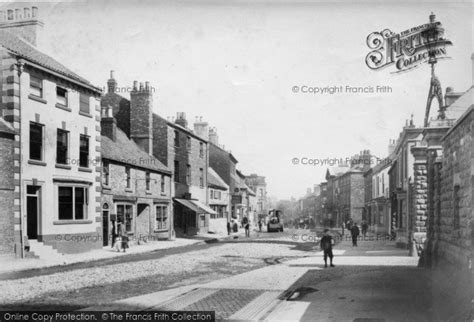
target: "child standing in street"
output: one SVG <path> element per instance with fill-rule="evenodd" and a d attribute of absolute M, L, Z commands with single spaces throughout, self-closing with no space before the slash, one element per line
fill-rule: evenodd
<path fill-rule="evenodd" d="M 332 248 L 334 241 L 332 237 L 329 233 L 329 229 L 325 229 L 324 232 L 323 236 L 321 239 L 320 243 L 320 247 L 324 252 L 324 257 L 325 267 L 327 267 L 327 260 L 328 256 L 330 260 L 330 265 L 331 267 L 335 267 L 335 265 L 333 265 L 333 255 Z"/>

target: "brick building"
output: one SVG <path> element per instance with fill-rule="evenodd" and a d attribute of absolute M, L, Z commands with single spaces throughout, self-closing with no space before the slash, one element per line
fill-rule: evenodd
<path fill-rule="evenodd" d="M 184 113 L 177 113 L 177 119 L 173 122 L 165 119 L 153 112 L 153 95 L 154 89 L 148 82 L 142 83 L 134 82 L 129 100 L 119 95 L 121 91 L 112 72 L 111 77 L 108 81 L 108 91 L 103 97 L 101 103 L 103 107 L 111 106 L 113 110 L 113 115 L 117 122 L 117 126 L 139 146 L 144 151 L 154 156 L 171 171 L 174 182 L 172 186 L 174 227 L 178 234 L 194 235 L 200 233 L 208 233 L 210 215 L 215 213 L 208 205 L 207 180 L 207 171 L 209 164 L 209 155 L 207 139 L 203 136 L 207 122 L 196 122 L 194 131 L 188 128 L 188 122 Z"/>
<path fill-rule="evenodd" d="M 234 198 L 234 201 L 240 203 L 241 196 L 233 197 L 238 187 L 237 184 L 239 180 L 236 168 L 238 161 L 230 151 L 226 151 L 219 143 L 217 132 L 215 128 L 210 128 L 208 132 L 209 138 L 209 165 L 229 187 L 230 194 L 229 207 L 229 220 L 238 218 L 235 206 L 232 200 Z"/>
<path fill-rule="evenodd" d="M 101 91 L 57 61 L 41 52 L 36 45 L 37 33 L 43 24 L 38 18 L 37 7 L 22 7 L 0 11 L 0 80 L 1 92 L 0 113 L 15 131 L 13 161 L 13 172 L 14 206 L 1 214 L 13 219 L 15 244 L 6 248 L 20 256 L 53 256 L 59 253 L 74 253 L 101 247 L 100 182 L 100 167 L 96 164 L 100 157 L 100 113 L 99 102 Z M 10 157 L 7 153 L 0 155 L 2 159 Z M 77 242 L 78 236 L 87 242 Z"/>
<path fill-rule="evenodd" d="M 111 108 L 102 108 L 101 130 L 102 134 L 102 214 L 103 246 L 112 245 L 111 240 L 112 231 L 118 232 L 118 223 L 123 224 L 132 241 L 167 239 L 172 238 L 172 223 L 171 172 L 160 161 L 137 146 L 121 129 L 117 128 L 116 121 L 113 117 Z"/>

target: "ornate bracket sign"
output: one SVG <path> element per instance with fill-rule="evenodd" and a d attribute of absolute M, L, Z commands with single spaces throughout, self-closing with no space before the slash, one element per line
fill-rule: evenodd
<path fill-rule="evenodd" d="M 417 67 L 424 62 L 432 63 L 432 60 L 448 58 L 446 48 L 446 46 L 452 45 L 451 41 L 444 39 L 444 30 L 439 22 L 435 22 L 435 15 L 431 14 L 429 23 L 408 29 L 400 33 L 395 33 L 388 29 L 378 32 L 371 33 L 367 38 L 367 45 L 372 50 L 366 57 L 366 63 L 369 68 L 375 70 L 390 66 L 395 65 L 396 73 L 410 70 Z"/>

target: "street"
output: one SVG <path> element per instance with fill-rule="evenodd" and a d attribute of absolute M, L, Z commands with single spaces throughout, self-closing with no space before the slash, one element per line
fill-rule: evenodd
<path fill-rule="evenodd" d="M 393 242 L 382 240 L 361 240 L 358 247 L 352 247 L 350 242 L 343 240 L 335 246 L 335 268 L 324 268 L 315 233 L 308 230 L 287 230 L 283 233 L 252 232 L 251 238 L 241 237 L 212 243 L 189 246 L 166 251 L 153 252 L 74 266 L 48 268 L 1 276 L 0 285 L 2 292 L 0 296 L 1 309 L 46 310 L 112 309 L 153 310 L 161 309 L 214 310 L 218 319 L 255 319 L 324 320 L 344 320 L 367 319 L 394 320 L 432 320 L 432 299 L 429 275 L 417 266 L 418 258 L 406 256 L 408 251 L 395 248 Z"/>

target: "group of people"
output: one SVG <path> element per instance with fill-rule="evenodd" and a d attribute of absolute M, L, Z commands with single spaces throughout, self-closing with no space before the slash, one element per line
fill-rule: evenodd
<path fill-rule="evenodd" d="M 227 227 L 228 235 L 229 235 L 233 232 L 238 232 L 238 226 L 237 222 L 232 219 L 232 220 L 227 222 Z M 245 230 L 246 237 L 250 237 L 250 223 L 247 217 L 245 215 L 242 220 L 242 226 Z M 260 229 L 261 231 L 261 226 Z"/>
<path fill-rule="evenodd" d="M 126 253 L 126 249 L 129 248 L 128 241 L 129 243 L 129 238 L 124 223 L 117 223 L 117 227 L 113 224 L 112 231 L 112 248 L 116 249 L 119 253 L 122 249 L 124 253 L 125 251 Z"/>

